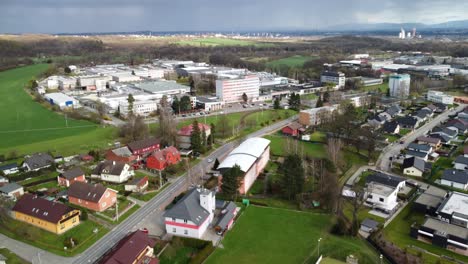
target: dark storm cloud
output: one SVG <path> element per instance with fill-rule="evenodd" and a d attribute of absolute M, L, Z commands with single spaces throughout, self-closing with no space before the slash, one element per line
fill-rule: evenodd
<path fill-rule="evenodd" d="M 467 18 L 468 5 L 467 1 L 413 0 L 387 0 L 383 1 L 367 0 L 215 0 L 0 0 L 0 32 L 18 33 L 22 32 L 45 33 L 68 32 L 98 32 L 147 30 L 162 31 L 203 30 L 263 30 L 286 29 L 314 29 L 343 24 L 356 23 L 399 22 L 415 22 L 434 23 Z"/>

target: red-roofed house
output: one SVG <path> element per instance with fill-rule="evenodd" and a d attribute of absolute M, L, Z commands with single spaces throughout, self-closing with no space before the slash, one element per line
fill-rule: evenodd
<path fill-rule="evenodd" d="M 85 174 L 81 168 L 77 167 L 65 171 L 58 176 L 57 175 L 58 185 L 68 187 L 72 184 L 77 181 L 84 182 L 86 182 Z"/>
<path fill-rule="evenodd" d="M 107 188 L 100 184 L 93 185 L 88 183 L 79 182 L 75 182 L 69 187 L 68 192 L 69 202 L 71 203 L 94 211 L 101 212 L 107 209 L 115 204 L 117 200 L 117 191 Z"/>
<path fill-rule="evenodd" d="M 184 149 L 190 149 L 191 145 L 191 136 L 193 129 L 193 123 L 189 125 L 181 128 L 177 133 L 177 144 L 179 148 Z M 211 133 L 211 128 L 209 125 L 201 123 L 197 123 L 201 132 L 204 128 L 207 138 Z"/>
<path fill-rule="evenodd" d="M 116 161 L 120 162 L 131 163 L 136 160 L 137 160 L 137 156 L 132 154 L 132 153 L 128 147 L 124 146 L 119 148 L 108 150 L 106 153 L 106 160 Z"/>
<path fill-rule="evenodd" d="M 127 144 L 128 148 L 132 153 L 132 154 L 140 157 L 150 153 L 160 148 L 160 140 L 156 138 L 148 138 L 141 140 L 132 142 Z"/>
<path fill-rule="evenodd" d="M 136 178 L 133 180 L 125 184 L 125 191 L 139 192 L 143 192 L 148 186 L 148 176 L 146 176 L 142 178 Z"/>
<path fill-rule="evenodd" d="M 282 132 L 283 134 L 295 137 L 299 135 L 304 131 L 303 127 L 300 123 L 296 122 L 294 122 L 286 126 L 282 129 Z"/>
<path fill-rule="evenodd" d="M 147 158 L 146 163 L 147 168 L 160 171 L 171 165 L 178 163 L 181 159 L 181 157 L 180 153 L 175 147 L 171 146 L 166 148 L 165 149 L 154 152 Z"/>
<path fill-rule="evenodd" d="M 159 260 L 155 257 L 153 249 L 156 243 L 154 240 L 148 237 L 148 234 L 140 230 L 134 232 L 129 234 L 124 238 L 120 240 L 118 244 L 106 254 L 96 263 L 103 264 L 158 264 Z"/>

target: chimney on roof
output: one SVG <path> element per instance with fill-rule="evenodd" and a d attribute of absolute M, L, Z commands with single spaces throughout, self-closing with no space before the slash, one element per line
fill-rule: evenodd
<path fill-rule="evenodd" d="M 112 165 L 115 166 L 115 161 L 112 161 Z"/>

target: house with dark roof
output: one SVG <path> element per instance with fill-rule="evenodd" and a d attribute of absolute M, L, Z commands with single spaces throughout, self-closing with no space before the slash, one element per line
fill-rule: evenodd
<path fill-rule="evenodd" d="M 130 233 L 125 237 L 121 240 L 108 252 L 96 263 L 101 264 L 124 264 L 128 263 L 135 264 L 158 264 L 159 260 L 154 255 L 154 251 L 153 249 L 156 243 L 156 241 L 150 238 L 149 238 L 148 234 L 138 229 L 137 231 Z"/>
<path fill-rule="evenodd" d="M 465 157 L 464 155 L 460 155 L 455 159 L 454 164 L 454 168 L 458 170 L 464 170 L 464 171 L 468 170 L 468 157 Z"/>
<path fill-rule="evenodd" d="M 396 120 L 400 126 L 402 128 L 409 129 L 413 130 L 417 128 L 420 122 L 420 120 L 414 117 L 410 116 L 404 116 L 406 117 L 401 117 Z"/>
<path fill-rule="evenodd" d="M 68 198 L 70 203 L 98 212 L 102 212 L 115 204 L 117 200 L 117 191 L 109 188 L 107 188 L 100 184 L 91 184 L 83 182 L 74 182 L 68 190 Z"/>
<path fill-rule="evenodd" d="M 106 152 L 106 160 L 122 162 L 128 163 L 132 163 L 138 159 L 138 156 L 133 154 L 127 146 L 123 146 L 125 147 L 115 148 L 117 149 L 111 149 Z"/>
<path fill-rule="evenodd" d="M 202 188 L 193 188 L 186 193 L 175 205 L 166 211 L 164 215 L 165 221 L 165 225 L 167 234 L 179 236 L 190 237 L 200 239 L 213 221 L 216 204 L 215 193 L 209 190 Z"/>
<path fill-rule="evenodd" d="M 181 161 L 181 155 L 179 151 L 174 147 L 172 145 L 161 150 L 153 152 L 154 153 L 150 154 L 146 160 L 146 167 L 151 170 L 156 170 L 161 171 L 168 167 L 169 166 L 176 164 Z"/>
<path fill-rule="evenodd" d="M 382 112 L 382 113 L 377 114 L 368 120 L 368 124 L 374 127 L 379 127 L 382 125 L 386 122 L 391 120 L 391 116 L 387 113 L 386 112 Z"/>
<path fill-rule="evenodd" d="M 392 134 L 398 134 L 400 131 L 400 125 L 395 121 L 389 121 L 391 122 L 387 122 L 383 125 L 382 129 L 385 133 Z"/>
<path fill-rule="evenodd" d="M 428 153 L 422 152 L 411 150 L 407 150 L 405 154 L 405 158 L 417 157 L 425 161 L 428 161 L 429 155 Z"/>
<path fill-rule="evenodd" d="M 127 181 L 130 177 L 134 176 L 134 172 L 133 168 L 128 165 L 127 163 L 115 161 L 110 161 L 106 160 L 99 163 L 93 171 L 91 175 L 92 178 L 98 178 L 104 181 L 116 183 L 122 183 Z"/>
<path fill-rule="evenodd" d="M 424 192 L 414 201 L 413 205 L 413 209 L 421 213 L 436 216 L 437 210 L 442 203 L 447 197 L 447 191 L 430 185 L 427 189 L 422 189 Z"/>
<path fill-rule="evenodd" d="M 411 158 L 406 158 L 403 162 L 402 169 L 403 167 L 403 173 L 406 175 L 416 176 L 421 177 L 426 170 L 427 166 L 426 167 L 426 163 L 423 159 L 416 157 L 409 157 Z"/>
<path fill-rule="evenodd" d="M 298 122 L 293 122 L 282 128 L 282 133 L 285 135 L 296 137 L 298 136 L 305 131 L 303 127 L 303 125 Z"/>
<path fill-rule="evenodd" d="M 468 190 L 468 171 L 464 171 L 452 169 L 445 169 L 443 173 L 441 179 L 441 184 L 447 186 L 464 190 Z"/>
<path fill-rule="evenodd" d="M 48 154 L 46 153 L 37 153 L 25 158 L 25 159 L 22 166 L 24 168 L 28 171 L 36 171 L 49 167 L 53 164 L 54 164 L 54 158 Z"/>
<path fill-rule="evenodd" d="M 80 224 L 80 211 L 57 202 L 44 199 L 31 194 L 25 194 L 18 201 L 12 209 L 12 217 L 17 220 L 21 221 L 56 234 L 61 234 Z"/>
<path fill-rule="evenodd" d="M 431 153 L 433 150 L 432 146 L 428 145 L 429 144 L 424 144 L 410 143 L 407 147 L 408 150 L 420 152 L 427 153 Z"/>
<path fill-rule="evenodd" d="M 444 133 L 431 133 L 429 136 L 429 137 L 434 138 L 440 139 L 441 143 L 446 144 L 451 143 L 449 142 L 453 139 L 452 138 L 448 136 Z"/>
<path fill-rule="evenodd" d="M 58 176 L 57 177 L 58 185 L 68 187 L 73 183 L 77 181 L 84 182 L 86 182 L 85 174 L 83 170 L 79 167 L 75 167 L 65 171 Z"/>
<path fill-rule="evenodd" d="M 429 137 L 421 136 L 422 137 L 418 137 L 416 141 L 419 144 L 427 144 L 431 146 L 435 150 L 439 149 L 441 147 L 442 143 L 440 139 L 438 138 L 433 137 Z"/>
<path fill-rule="evenodd" d="M 464 135 L 468 133 L 468 120 L 460 119 L 452 119 L 448 121 L 447 121 L 445 125 L 446 127 L 450 128 L 454 128 L 458 129 L 458 134 L 460 135 Z"/>
<path fill-rule="evenodd" d="M 392 118 L 398 115 L 402 112 L 401 108 L 397 105 L 394 105 L 392 106 L 388 108 L 387 108 L 385 112 L 391 116 Z"/>
<path fill-rule="evenodd" d="M 14 182 L 3 185 L 3 186 L 0 187 L 0 195 L 11 198 L 16 198 L 14 199 L 21 197 L 24 193 L 24 187 Z"/>
<path fill-rule="evenodd" d="M 457 129 L 454 127 L 450 128 L 446 127 L 435 127 L 431 132 L 431 134 L 437 134 L 444 135 L 451 139 L 455 139 L 457 137 L 458 133 L 458 129 Z"/>
<path fill-rule="evenodd" d="M 404 187 L 406 182 L 404 178 L 380 172 L 376 172 L 366 177 L 366 203 L 373 208 L 378 209 L 385 212 L 390 213 L 396 210 L 398 204 L 397 197 L 397 193 Z"/>
<path fill-rule="evenodd" d="M 434 106 L 436 106 L 436 108 L 435 112 L 437 113 L 441 113 L 447 110 L 448 108 L 448 106 L 444 104 L 440 103 L 433 103 Z"/>
<path fill-rule="evenodd" d="M 16 163 L 12 163 L 10 164 L 0 165 L 0 171 L 1 171 L 5 174 L 3 175 L 8 175 L 13 174 L 19 172 L 19 168 Z"/>
<path fill-rule="evenodd" d="M 218 235 L 222 235 L 223 234 L 227 231 L 231 229 L 235 219 L 240 209 L 234 202 L 228 202 L 221 210 L 220 214 L 218 216 L 218 220 L 216 224 L 215 225 L 215 229 Z"/>
<path fill-rule="evenodd" d="M 154 138 L 149 138 L 145 139 L 131 142 L 127 144 L 128 149 L 133 153 L 131 154 L 140 157 L 144 156 L 160 148 L 160 139 Z"/>
<path fill-rule="evenodd" d="M 125 187 L 125 191 L 138 192 L 144 192 L 147 188 L 149 183 L 148 180 L 148 176 L 147 176 L 140 178 L 136 178 L 132 180 L 125 184 L 124 189 Z"/>
<path fill-rule="evenodd" d="M 379 224 L 377 221 L 367 218 L 362 221 L 364 222 L 361 222 L 360 228 L 363 232 L 370 233 L 374 232 L 378 228 Z"/>

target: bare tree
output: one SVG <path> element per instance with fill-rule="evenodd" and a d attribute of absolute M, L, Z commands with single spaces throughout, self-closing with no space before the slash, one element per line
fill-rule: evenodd
<path fill-rule="evenodd" d="M 172 113 L 172 110 L 167 101 L 167 98 L 163 97 L 160 102 L 159 115 L 159 127 L 157 131 L 157 134 L 165 144 L 171 145 L 175 145 L 176 141 L 177 127 L 177 122 Z"/>
<path fill-rule="evenodd" d="M 341 150 L 343 145 L 341 139 L 337 138 L 328 138 L 327 143 L 327 151 L 329 159 L 331 160 L 335 167 L 339 168 L 339 163 L 341 154 Z"/>

